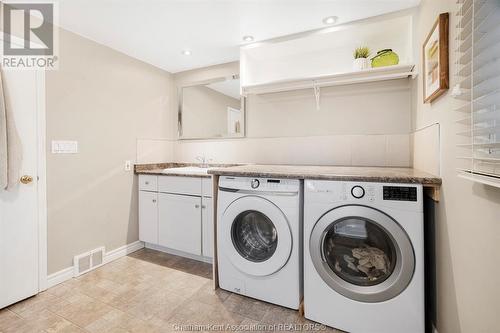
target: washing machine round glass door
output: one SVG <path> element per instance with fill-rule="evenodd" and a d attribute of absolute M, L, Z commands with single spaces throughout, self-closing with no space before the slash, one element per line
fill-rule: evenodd
<path fill-rule="evenodd" d="M 225 254 L 229 257 L 233 265 L 246 274 L 257 276 L 265 276 L 273 274 L 284 266 L 290 257 L 292 249 L 292 237 L 290 228 L 286 217 L 278 207 L 265 198 L 254 196 L 246 196 L 233 201 L 223 214 L 220 225 L 222 238 L 220 241 Z"/>
<path fill-rule="evenodd" d="M 411 280 L 415 267 L 414 251 L 408 236 L 401 226 L 393 219 L 387 215 L 373 208 L 364 206 L 351 205 L 337 208 L 332 210 L 320 218 L 315 225 L 310 236 L 310 253 L 315 268 L 323 280 L 333 289 L 348 298 L 363 302 L 382 302 L 397 296 L 407 287 Z"/>

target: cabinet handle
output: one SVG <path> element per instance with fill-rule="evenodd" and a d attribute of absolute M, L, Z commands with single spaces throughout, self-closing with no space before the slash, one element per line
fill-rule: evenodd
<path fill-rule="evenodd" d="M 149 185 L 149 181 L 147 181 L 146 180 L 145 185 Z"/>
<path fill-rule="evenodd" d="M 154 199 L 152 201 L 153 203 L 157 203 L 155 202 L 158 200 Z"/>
<path fill-rule="evenodd" d="M 200 208 L 200 205 L 196 204 L 195 203 L 195 208 Z"/>
<path fill-rule="evenodd" d="M 206 205 L 202 205 L 202 207 L 201 205 L 202 209 L 206 209 Z"/>

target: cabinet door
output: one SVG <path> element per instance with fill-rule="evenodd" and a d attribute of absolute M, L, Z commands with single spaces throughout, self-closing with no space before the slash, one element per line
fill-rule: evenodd
<path fill-rule="evenodd" d="M 185 252 L 201 256 L 201 197 L 158 193 L 159 209 L 159 244 L 168 248 Z"/>
<path fill-rule="evenodd" d="M 155 192 L 139 191 L 139 239 L 144 242 L 155 244 L 158 244 L 158 193 Z"/>
<path fill-rule="evenodd" d="M 203 256 L 213 258 L 214 235 L 213 212 L 212 202 L 212 198 L 208 198 L 204 197 L 202 200 L 202 236 Z"/>
<path fill-rule="evenodd" d="M 212 197 L 213 193 L 212 182 L 212 178 L 202 178 L 202 196 L 205 197 Z"/>

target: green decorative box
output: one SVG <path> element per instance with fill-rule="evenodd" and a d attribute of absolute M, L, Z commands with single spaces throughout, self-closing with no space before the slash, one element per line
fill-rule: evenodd
<path fill-rule="evenodd" d="M 376 56 L 371 59 L 371 63 L 373 68 L 378 67 L 382 67 L 386 66 L 397 65 L 399 62 L 399 57 L 396 53 L 391 50 L 393 49 L 383 49 L 385 50 L 378 51 Z"/>

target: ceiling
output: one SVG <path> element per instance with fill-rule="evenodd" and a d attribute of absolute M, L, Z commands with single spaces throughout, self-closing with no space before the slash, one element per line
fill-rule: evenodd
<path fill-rule="evenodd" d="M 244 43 L 241 38 L 246 35 L 251 35 L 258 41 L 324 27 L 322 20 L 329 15 L 339 17 L 337 24 L 404 9 L 418 5 L 419 0 L 182 0 L 59 0 L 59 24 L 64 28 L 172 73 L 217 64 L 239 60 L 239 46 Z M 191 50 L 191 56 L 182 55 L 182 50 Z"/>

